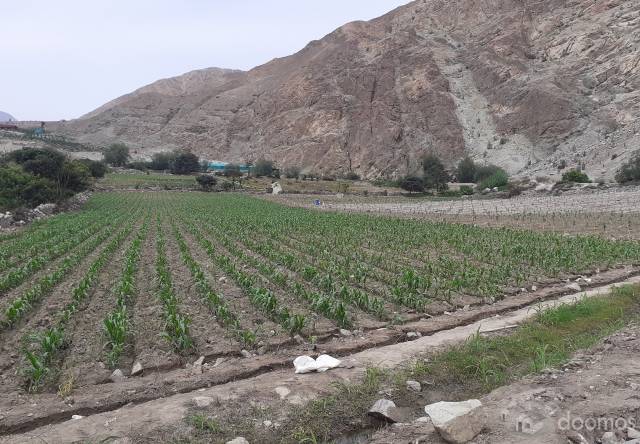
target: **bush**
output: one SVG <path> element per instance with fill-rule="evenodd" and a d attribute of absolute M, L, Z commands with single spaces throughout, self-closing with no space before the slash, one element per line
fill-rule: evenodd
<path fill-rule="evenodd" d="M 425 192 L 425 187 L 424 182 L 422 178 L 415 176 L 408 176 L 403 179 L 399 184 L 402 189 L 411 193 L 414 192 Z"/>
<path fill-rule="evenodd" d="M 190 152 L 185 151 L 183 152 L 178 152 L 175 157 L 171 166 L 171 174 L 188 174 L 200 171 L 200 165 L 198 156 Z"/>
<path fill-rule="evenodd" d="M 457 167 L 456 174 L 458 182 L 465 183 L 471 183 L 475 181 L 477 166 L 471 158 L 467 156 L 459 162 Z"/>
<path fill-rule="evenodd" d="M 591 181 L 587 174 L 583 172 L 578 170 L 573 169 L 564 173 L 562 177 L 561 182 L 566 183 L 591 183 Z"/>
<path fill-rule="evenodd" d="M 475 183 L 479 183 L 498 173 L 502 173 L 507 174 L 503 169 L 495 165 L 487 165 L 485 166 L 477 167 L 475 177 Z"/>
<path fill-rule="evenodd" d="M 87 167 L 92 177 L 97 178 L 103 178 L 107 171 L 107 167 L 105 163 L 101 161 L 96 161 L 88 159 L 81 159 L 78 161 Z"/>
<path fill-rule="evenodd" d="M 296 166 L 289 166 L 284 169 L 284 174 L 285 178 L 296 179 L 300 178 L 299 177 L 301 172 L 301 168 Z"/>
<path fill-rule="evenodd" d="M 448 189 L 449 174 L 448 174 L 439 158 L 434 155 L 429 155 L 423 159 L 422 164 L 424 175 L 423 182 L 426 189 L 435 189 L 438 191 L 443 191 Z"/>
<path fill-rule="evenodd" d="M 23 149 L 11 152 L 6 156 L 6 160 L 15 162 L 19 165 L 27 172 L 38 176 L 55 180 L 59 177 L 60 172 L 63 167 L 66 160 L 64 155 L 58 151 L 50 149 L 23 148 Z"/>
<path fill-rule="evenodd" d="M 462 195 L 473 195 L 474 193 L 473 189 L 471 186 L 463 185 L 464 186 L 460 186 L 460 191 Z"/>
<path fill-rule="evenodd" d="M 483 190 L 487 188 L 491 189 L 496 188 L 505 187 L 508 183 L 508 175 L 504 170 L 500 169 L 494 173 L 490 176 L 482 180 L 478 185 L 479 188 Z"/>
<path fill-rule="evenodd" d="M 272 161 L 262 158 L 257 160 L 253 168 L 253 172 L 256 177 L 261 177 L 265 176 L 269 177 L 273 175 L 274 165 Z"/>
<path fill-rule="evenodd" d="M 360 180 L 360 176 L 356 173 L 352 171 L 350 171 L 350 172 L 346 174 L 344 178 L 347 180 L 355 181 Z"/>
<path fill-rule="evenodd" d="M 215 177 L 210 175 L 203 174 L 196 177 L 196 181 L 201 187 L 204 191 L 211 191 L 212 188 L 217 184 L 217 180 Z"/>
<path fill-rule="evenodd" d="M 129 159 L 129 149 L 126 145 L 121 143 L 116 143 L 118 144 L 113 144 L 108 148 L 105 151 L 103 155 L 104 156 L 104 160 L 107 164 L 118 167 L 121 167 L 126 165 Z"/>
<path fill-rule="evenodd" d="M 239 165 L 231 163 L 228 164 L 224 166 L 224 175 L 228 177 L 241 177 L 242 175 Z"/>
<path fill-rule="evenodd" d="M 634 182 L 640 182 L 640 152 L 638 152 L 626 163 L 620 168 L 615 177 L 617 182 L 621 184 L 629 183 Z"/>
<path fill-rule="evenodd" d="M 91 173 L 88 167 L 81 162 L 76 160 L 77 161 L 66 162 L 62 168 L 59 182 L 62 187 L 77 192 L 83 191 L 89 187 L 91 183 Z"/>
<path fill-rule="evenodd" d="M 36 176 L 27 172 L 17 164 L 5 164 L 0 167 L 0 208 L 5 209 L 12 209 L 24 206 L 35 206 L 45 202 L 52 202 L 57 200 L 61 197 L 58 186 L 54 182 L 49 179 Z"/>
<path fill-rule="evenodd" d="M 150 165 L 150 163 L 145 161 L 132 161 L 127 164 L 127 168 L 134 169 L 140 171 L 145 172 L 149 169 Z"/>

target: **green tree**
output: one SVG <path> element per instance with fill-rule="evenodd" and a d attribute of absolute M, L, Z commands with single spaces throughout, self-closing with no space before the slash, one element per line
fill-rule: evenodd
<path fill-rule="evenodd" d="M 301 172 L 301 168 L 296 166 L 289 166 L 284 169 L 284 175 L 286 178 L 297 179 L 300 177 Z"/>
<path fill-rule="evenodd" d="M 423 159 L 422 164 L 424 175 L 423 181 L 426 189 L 435 189 L 438 191 L 443 191 L 448 189 L 449 174 L 447 172 L 443 164 L 437 156 L 433 155 L 428 155 Z"/>
<path fill-rule="evenodd" d="M 239 165 L 232 163 L 228 163 L 230 164 L 225 165 L 223 174 L 228 177 L 232 177 L 233 178 L 242 176 Z"/>
<path fill-rule="evenodd" d="M 54 180 L 58 180 L 61 171 L 66 160 L 65 156 L 61 152 L 51 149 L 23 148 L 23 149 L 11 152 L 5 158 L 6 161 L 13 161 L 21 166 L 24 170 L 37 176 L 48 178 Z"/>
<path fill-rule="evenodd" d="M 267 177 L 272 176 L 274 167 L 273 161 L 262 158 L 256 161 L 252 171 L 256 177 L 260 177 L 267 176 Z"/>
<path fill-rule="evenodd" d="M 88 159 L 80 159 L 79 161 L 88 168 L 90 172 L 92 177 L 97 178 L 103 178 L 107 171 L 107 167 L 105 163 L 101 161 L 96 161 Z"/>
<path fill-rule="evenodd" d="M 415 176 L 408 176 L 400 181 L 400 188 L 411 193 L 416 192 L 424 192 L 425 188 L 424 182 L 422 178 Z"/>
<path fill-rule="evenodd" d="M 506 172 L 501 168 L 495 165 L 486 165 L 477 168 L 475 176 L 475 183 L 479 183 L 492 176 L 498 173 L 503 173 L 508 176 Z"/>
<path fill-rule="evenodd" d="M 88 167 L 81 162 L 76 160 L 77 161 L 66 162 L 62 169 L 60 177 L 60 185 L 64 188 L 78 192 L 82 191 L 88 188 L 91 182 L 91 173 Z"/>
<path fill-rule="evenodd" d="M 174 174 L 188 174 L 194 172 L 200 171 L 200 165 L 198 156 L 190 152 L 185 151 L 183 152 L 178 152 L 175 157 L 171 166 L 171 172 Z"/>
<path fill-rule="evenodd" d="M 172 166 L 174 160 L 177 154 L 173 152 L 159 152 L 153 154 L 150 166 L 150 168 L 157 171 L 170 170 Z"/>
<path fill-rule="evenodd" d="M 129 152 L 129 148 L 124 144 L 120 143 L 116 143 L 108 147 L 103 154 L 105 162 L 110 165 L 118 167 L 122 167 L 126 165 L 128 161 L 130 156 Z"/>
<path fill-rule="evenodd" d="M 457 167 L 456 174 L 458 182 L 463 183 L 470 183 L 474 182 L 477 168 L 475 163 L 468 155 L 459 162 Z"/>

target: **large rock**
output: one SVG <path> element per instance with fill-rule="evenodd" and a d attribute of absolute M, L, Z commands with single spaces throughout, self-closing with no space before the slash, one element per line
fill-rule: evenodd
<path fill-rule="evenodd" d="M 391 423 L 395 423 L 398 422 L 397 417 L 397 408 L 394 402 L 390 400 L 384 399 L 380 399 L 375 402 L 368 412 L 368 415 L 377 419 Z"/>
<path fill-rule="evenodd" d="M 143 367 L 141 363 L 138 361 L 136 361 L 133 365 L 131 371 L 131 376 L 136 376 L 141 375 L 143 371 Z"/>
<path fill-rule="evenodd" d="M 452 444 L 461 444 L 469 442 L 479 434 L 485 426 L 486 420 L 481 411 L 482 403 L 476 399 L 460 402 L 440 402 L 426 406 L 425 411 L 430 418 L 434 426 L 443 439 Z"/>

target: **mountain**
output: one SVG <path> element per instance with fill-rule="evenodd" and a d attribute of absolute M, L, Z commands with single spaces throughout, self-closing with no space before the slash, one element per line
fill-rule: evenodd
<path fill-rule="evenodd" d="M 122 141 L 131 145 L 140 153 L 185 147 L 206 158 L 233 161 L 252 160 L 262 156 L 275 160 L 281 166 L 296 165 L 317 171 L 344 172 L 351 170 L 368 177 L 401 175 L 415 167 L 419 158 L 429 151 L 440 155 L 450 167 L 467 153 L 480 162 L 493 162 L 519 174 L 557 174 L 559 166 L 582 166 L 594 177 L 609 177 L 640 143 L 640 91 L 640 3 L 635 0 L 418 0 L 371 21 L 347 24 L 291 56 L 277 59 L 247 72 L 207 69 L 160 81 L 122 97 L 76 120 L 53 126 L 55 130 L 98 145 Z"/>
<path fill-rule="evenodd" d="M 16 119 L 11 115 L 5 112 L 0 111 L 0 122 L 4 122 L 15 121 Z"/>

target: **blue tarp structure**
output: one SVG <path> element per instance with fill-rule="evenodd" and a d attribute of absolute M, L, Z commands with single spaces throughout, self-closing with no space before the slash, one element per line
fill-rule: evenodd
<path fill-rule="evenodd" d="M 216 172 L 223 172 L 225 167 L 228 163 L 229 162 L 215 161 L 210 161 L 208 165 L 208 170 Z M 240 172 L 244 173 L 248 173 L 250 170 L 250 166 L 246 164 L 239 164 L 239 166 Z"/>

